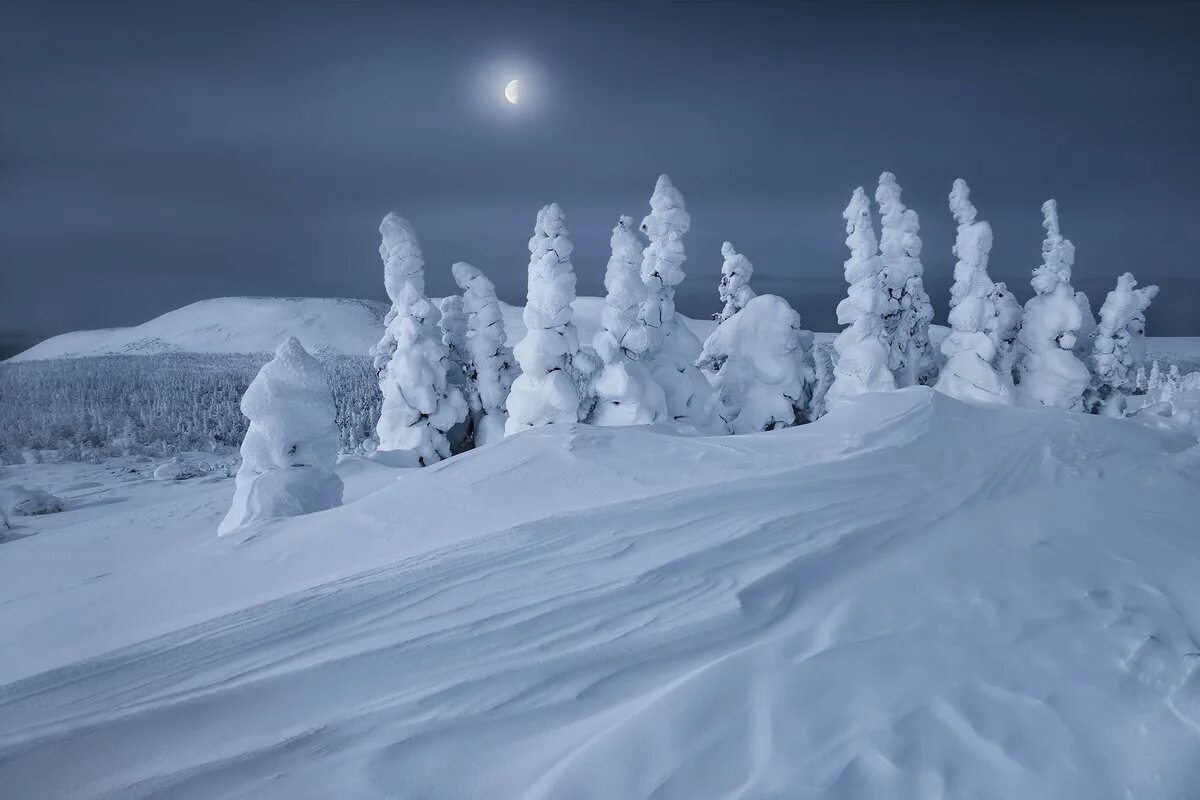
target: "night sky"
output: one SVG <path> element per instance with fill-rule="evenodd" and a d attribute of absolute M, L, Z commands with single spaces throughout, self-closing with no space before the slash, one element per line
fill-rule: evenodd
<path fill-rule="evenodd" d="M 494 278 L 503 300 L 523 303 L 528 241 L 538 207 L 553 200 L 563 206 L 575 242 L 580 294 L 600 294 L 610 231 L 620 213 L 643 217 L 657 174 L 670 173 L 694 217 L 679 310 L 698 317 L 716 311 L 721 240 L 729 239 L 755 263 L 755 289 L 784 295 L 815 330 L 832 330 L 846 252 L 841 214 L 855 185 L 873 187 L 881 170 L 894 171 L 921 220 L 927 280 L 942 322 L 952 267 L 953 224 L 945 198 L 955 177 L 964 177 L 996 237 L 990 272 L 1027 299 L 1029 272 L 1040 260 L 1042 200 L 1058 198 L 1064 232 L 1078 247 L 1075 281 L 1097 307 L 1123 270 L 1164 287 L 1148 314 L 1151 335 L 1200 335 L 1200 227 L 1195 193 L 1200 183 L 1200 12 L 1188 5 L 839 5 L 608 2 L 563 4 L 443 3 L 18 4 L 0 3 L 0 350 L 9 353 L 48 335 L 74 329 L 136 324 L 197 299 L 226 295 L 298 295 L 384 298 L 376 225 L 391 208 L 412 219 L 424 248 L 430 294 L 451 290 L 450 263 L 466 259 Z M 504 104 L 501 87 L 513 76 L 522 79 L 522 104 Z"/>

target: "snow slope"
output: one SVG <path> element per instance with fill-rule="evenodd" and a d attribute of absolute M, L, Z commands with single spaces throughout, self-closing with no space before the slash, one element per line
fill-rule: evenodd
<path fill-rule="evenodd" d="M 811 426 L 737 437 L 681 438 L 661 429 L 557 426 L 530 431 L 423 470 L 388 471 L 358 459 L 341 464 L 348 505 L 218 541 L 213 532 L 233 487 L 226 478 L 164 484 L 84 465 L 18 466 L 0 475 L 0 483 L 37 484 L 67 498 L 72 509 L 24 523 L 0 555 L 0 783 L 6 800 L 30 798 L 845 798 L 1186 798 L 1200 796 L 1200 459 L 1188 440 L 1126 421 L 1056 411 L 979 408 L 916 388 L 857 398 Z"/>

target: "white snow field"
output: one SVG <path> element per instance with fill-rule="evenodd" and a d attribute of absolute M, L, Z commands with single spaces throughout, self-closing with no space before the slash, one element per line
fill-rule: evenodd
<path fill-rule="evenodd" d="M 62 798 L 253 798 L 387 800 L 426 798 L 871 798 L 1180 798 L 1200 797 L 1200 458 L 1195 440 L 1130 421 L 1060 411 L 978 407 L 920 388 L 853 397 L 813 425 L 739 437 L 680 437 L 663 427 L 552 426 L 528 431 L 424 469 L 389 469 L 362 459 L 342 460 L 345 506 L 216 538 L 234 486 L 228 477 L 157 482 L 118 463 L 9 466 L 0 483 L 38 486 L 66 499 L 66 512 L 17 522 L 0 547 L 0 795 L 7 800 Z"/>

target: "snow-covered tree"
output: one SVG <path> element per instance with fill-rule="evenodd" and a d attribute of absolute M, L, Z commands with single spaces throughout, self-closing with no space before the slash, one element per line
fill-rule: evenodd
<path fill-rule="evenodd" d="M 812 333 L 802 329 L 800 315 L 783 299 L 774 295 L 760 295 L 749 300 L 745 306 L 722 322 L 706 341 L 699 362 L 701 368 L 713 374 L 721 416 L 731 432 L 736 434 L 775 429 L 809 421 L 809 406 L 816 379 L 812 353 Z"/>
<path fill-rule="evenodd" d="M 639 359 L 647 345 L 647 330 L 639 315 L 640 308 L 648 293 L 641 276 L 642 247 L 630 217 L 621 215 L 610 239 L 611 253 L 605 274 L 606 299 L 601 315 L 601 329 L 594 339 L 594 347 L 603 365 L 595 386 L 597 402 L 588 422 L 603 425 L 629 425 L 659 422 L 667 418 L 665 395 L 646 366 Z"/>
<path fill-rule="evenodd" d="M 882 266 L 879 279 L 888 295 L 888 307 L 884 317 L 884 340 L 889 348 L 889 366 L 899 387 L 933 383 L 936 377 L 937 363 L 929 337 L 929 326 L 933 318 L 933 308 L 923 284 L 923 266 L 920 259 L 922 244 L 919 235 L 918 213 L 905 207 L 901 200 L 901 190 L 892 172 L 883 172 L 880 176 L 875 198 L 879 206 L 881 221 L 880 247 Z"/>
<path fill-rule="evenodd" d="M 594 356 L 581 351 L 576 328 L 572 320 L 576 281 L 570 258 L 573 248 L 561 208 L 554 203 L 539 210 L 534 234 L 529 241 L 530 259 L 528 273 L 527 303 L 523 313 L 527 334 L 514 351 L 522 373 L 513 383 L 508 402 L 507 435 L 530 427 L 582 420 L 595 400 L 587 396 L 586 370 L 577 365 L 584 360 L 592 370 Z"/>
<path fill-rule="evenodd" d="M 702 430 L 716 429 L 718 424 L 712 388 L 695 363 L 701 352 L 701 343 L 675 311 L 674 297 L 676 286 L 686 277 L 682 265 L 686 257 L 682 240 L 691 223 L 681 195 L 665 174 L 659 177 L 650 202 L 651 212 L 642 221 L 640 228 L 650 241 L 643 253 L 641 275 L 648 294 L 641 306 L 639 317 L 646 327 L 646 347 L 637 357 L 649 368 L 666 395 L 668 416 Z"/>
<path fill-rule="evenodd" d="M 1046 236 L 1042 248 L 1043 263 L 1034 270 L 1031 282 L 1035 295 L 1026 303 L 1018 336 L 1020 350 L 1018 395 L 1026 404 L 1050 406 L 1073 410 L 1082 410 L 1084 391 L 1089 383 L 1089 370 L 1073 353 L 1082 323 L 1080 308 L 1071 285 L 1071 270 L 1074 260 L 1074 245 L 1061 234 L 1056 202 L 1048 199 L 1042 206 Z"/>
<path fill-rule="evenodd" d="M 307 352 L 296 338 L 290 337 L 277 348 L 274 358 L 263 367 L 242 396 L 241 411 L 251 421 L 241 446 L 242 463 L 237 474 L 231 508 L 217 530 L 223 536 L 251 522 L 308 513 L 338 506 L 342 501 L 343 483 L 334 472 L 339 444 L 334 405 L 326 374 L 320 363 Z"/>
<path fill-rule="evenodd" d="M 447 383 L 461 392 L 469 408 L 471 391 L 470 380 L 470 357 L 466 347 L 467 327 L 467 315 L 464 309 L 462 296 L 449 294 L 438 303 L 440 314 L 439 326 L 443 343 L 447 348 Z M 471 447 L 471 418 L 469 414 L 463 420 L 446 432 L 453 453 L 461 452 Z"/>
<path fill-rule="evenodd" d="M 1119 277 L 1116 288 L 1108 294 L 1100 310 L 1100 317 L 1093 340 L 1093 351 L 1089 360 L 1091 383 L 1088 393 L 1089 410 L 1097 411 L 1102 408 L 1111 413 L 1119 413 L 1124 405 L 1123 396 L 1147 388 L 1140 385 L 1139 374 L 1144 375 L 1145 344 L 1144 339 L 1146 310 L 1159 290 L 1155 284 L 1138 289 L 1137 282 L 1133 275 L 1127 272 Z M 1156 361 L 1151 374 L 1150 383 L 1155 382 L 1158 365 Z"/>
<path fill-rule="evenodd" d="M 888 311 L 888 295 L 880 279 L 881 262 L 877 253 L 878 245 L 872 222 L 869 201 L 862 187 L 857 187 L 843 215 L 846 222 L 846 243 L 851 255 L 844 263 L 845 278 L 849 286 L 848 295 L 837 306 L 838 324 L 848 325 L 835 340 L 834 380 L 825 398 L 826 406 L 831 408 L 851 397 L 868 392 L 896 389 L 896 382 L 889 368 L 889 352 L 883 340 L 884 330 L 883 315 Z"/>
<path fill-rule="evenodd" d="M 1086 363 L 1092 354 L 1093 340 L 1097 326 L 1097 321 L 1092 309 L 1090 301 L 1085 293 L 1077 290 L 1074 294 L 1075 301 L 1080 311 L 1081 324 L 1073 351 L 1077 358 Z"/>
<path fill-rule="evenodd" d="M 380 377 L 380 387 L 383 400 L 377 428 L 378 448 L 383 451 L 404 450 L 414 452 L 423 466 L 431 464 L 451 455 L 447 433 L 466 418 L 466 402 L 459 388 L 450 384 L 447 379 L 450 362 L 439 325 L 440 311 L 425 295 L 424 263 L 411 223 L 391 212 L 382 221 L 379 229 L 382 239 L 380 253 L 384 263 L 385 288 L 393 303 L 384 337 L 373 350 L 377 365 L 387 355 Z"/>
<path fill-rule="evenodd" d="M 469 359 L 467 371 L 469 389 L 467 395 L 474 443 L 477 448 L 503 439 L 507 412 L 507 399 L 517 371 L 514 355 L 507 345 L 504 318 L 493 284 L 480 270 L 464 262 L 453 264 L 452 271 L 456 282 L 463 291 L 463 305 L 467 318 L 466 348 Z"/>
<path fill-rule="evenodd" d="M 954 253 L 957 259 L 951 292 L 950 331 L 942 343 L 941 350 L 946 359 L 936 385 L 937 390 L 958 398 L 997 403 L 1013 403 L 1013 390 L 1010 368 L 996 363 L 1001 350 L 998 345 L 1015 325 L 1011 320 L 1015 299 L 1010 302 L 1003 298 L 1012 296 L 991 281 L 987 271 L 987 263 L 992 243 L 992 232 L 988 222 L 976 220 L 977 211 L 969 198 L 969 188 L 964 180 L 957 179 L 949 196 L 950 208 L 958 224 Z M 1001 309 L 1008 309 L 1003 320 Z M 1015 307 L 1019 319 L 1020 306 Z"/>
<path fill-rule="evenodd" d="M 723 257 L 722 274 L 719 289 L 720 300 L 724 304 L 722 311 L 713 316 L 720 324 L 739 311 L 756 295 L 749 282 L 753 274 L 753 265 L 745 255 L 736 252 L 731 242 L 725 241 L 722 246 L 721 251 Z"/>

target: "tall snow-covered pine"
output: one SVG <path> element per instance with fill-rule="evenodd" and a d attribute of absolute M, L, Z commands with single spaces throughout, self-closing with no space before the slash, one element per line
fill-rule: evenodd
<path fill-rule="evenodd" d="M 463 291 L 463 309 L 467 316 L 466 348 L 469 359 L 467 371 L 469 389 L 467 397 L 470 414 L 473 441 L 477 448 L 503 439 L 507 414 L 507 402 L 511 386 L 517 373 L 515 357 L 506 343 L 505 323 L 494 285 L 480 270 L 464 262 L 453 264 L 452 271 L 456 282 Z"/>
<path fill-rule="evenodd" d="M 879 206 L 881 222 L 880 254 L 883 266 L 879 276 L 884 290 L 888 295 L 888 307 L 884 316 L 884 340 L 889 349 L 889 366 L 899 388 L 932 383 L 936 377 L 937 365 L 929 334 L 929 326 L 934 316 L 929 297 L 923 285 L 923 266 L 920 259 L 922 244 L 919 235 L 919 220 L 916 212 L 905 207 L 901 199 L 901 190 L 892 172 L 882 172 L 874 198 Z"/>

